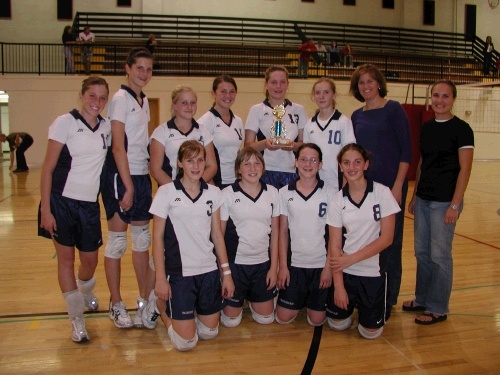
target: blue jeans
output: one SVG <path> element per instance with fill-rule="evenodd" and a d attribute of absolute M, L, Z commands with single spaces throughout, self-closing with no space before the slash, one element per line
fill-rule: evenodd
<path fill-rule="evenodd" d="M 299 78 L 307 78 L 308 76 L 308 66 L 309 62 L 308 61 L 299 59 L 298 66 L 298 74 Z"/>
<path fill-rule="evenodd" d="M 441 315 L 449 313 L 449 301 L 452 287 L 453 273 L 452 244 L 456 223 L 450 224 L 444 224 L 444 216 L 451 202 L 427 201 L 416 196 L 414 214 L 415 219 L 414 228 L 414 240 L 415 256 L 417 260 L 416 286 L 415 291 L 415 304 L 424 306 L 429 312 Z M 459 211 L 461 213 L 464 204 L 460 204 Z"/>

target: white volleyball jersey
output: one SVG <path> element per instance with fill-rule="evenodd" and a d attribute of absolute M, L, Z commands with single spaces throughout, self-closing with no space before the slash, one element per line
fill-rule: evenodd
<path fill-rule="evenodd" d="M 110 122 L 98 115 L 99 123 L 92 129 L 77 110 L 73 109 L 70 113 L 58 117 L 50 126 L 48 132 L 48 138 L 64 145 L 62 149 L 52 176 L 52 193 L 58 194 L 68 198 L 83 201 L 96 202 L 99 190 L 100 177 L 106 154 L 111 131 Z"/>
<path fill-rule="evenodd" d="M 192 276 L 209 272 L 217 269 L 216 258 L 214 252 L 214 247 L 210 239 L 212 214 L 214 211 L 218 210 L 222 202 L 222 193 L 219 188 L 201 181 L 200 194 L 193 200 L 185 190 L 180 180 L 160 186 L 154 198 L 149 213 L 166 219 L 164 236 L 165 246 L 165 267 L 167 275 Z"/>
<path fill-rule="evenodd" d="M 273 108 L 267 99 L 260 103 L 255 105 L 250 108 L 245 125 L 245 130 L 251 130 L 255 132 L 257 140 L 263 140 L 271 137 L 271 129 L 275 121 L 275 118 L 272 112 Z M 286 129 L 286 135 L 292 142 L 298 139 L 299 130 L 303 129 L 307 121 L 307 113 L 302 105 L 290 102 L 289 100 L 285 100 L 285 114 L 282 119 L 282 123 Z M 276 150 L 272 151 L 265 149 L 264 156 L 266 170 L 293 173 L 295 172 L 295 159 L 292 151 L 282 150 Z"/>
<path fill-rule="evenodd" d="M 240 187 L 238 181 L 223 190 L 223 203 L 221 207 L 221 220 L 227 221 L 225 237 L 229 261 L 239 264 L 251 265 L 265 263 L 269 258 L 269 252 L 272 217 L 279 217 L 279 202 L 278 191 L 275 187 L 262 183 L 262 187 L 259 194 L 255 199 L 245 193 Z"/>
<path fill-rule="evenodd" d="M 226 124 L 222 119 L 219 113 L 213 107 L 202 116 L 197 122 L 208 130 L 213 137 L 214 146 L 218 169 L 217 173 L 213 180 L 217 183 L 226 185 L 233 183 L 236 179 L 234 167 L 236 156 L 243 142 L 244 136 L 243 124 L 241 118 L 237 116 L 236 117 L 230 109 L 230 123 Z"/>
<path fill-rule="evenodd" d="M 178 151 L 183 142 L 189 140 L 195 140 L 205 146 L 214 141 L 213 140 L 212 136 L 205 127 L 201 128 L 195 120 L 192 120 L 192 126 L 188 133 L 182 133 L 176 126 L 173 118 L 166 123 L 159 125 L 152 133 L 151 138 L 156 140 L 164 146 L 165 154 L 163 165 L 163 169 L 174 181 L 177 175 L 177 161 Z"/>
<path fill-rule="evenodd" d="M 344 227 L 346 231 L 343 252 L 347 254 L 355 253 L 378 238 L 380 234 L 380 219 L 399 212 L 400 208 L 390 189 L 383 185 L 369 180 L 364 197 L 360 203 L 356 204 L 349 195 L 348 184 L 342 190 L 335 194 L 329 204 L 327 215 L 327 224 L 339 228 Z M 351 275 L 374 277 L 382 275 L 386 267 L 386 260 L 383 252 L 374 256 L 352 265 L 343 271 Z"/>
<path fill-rule="evenodd" d="M 143 101 L 142 107 L 139 103 L 133 90 L 123 84 L 121 87 L 114 95 L 109 105 L 108 112 L 109 121 L 117 120 L 125 124 L 125 137 L 126 135 L 125 145 L 131 175 L 143 175 L 148 173 L 149 152 L 148 151 L 149 140 L 148 135 L 148 125 L 150 118 L 149 102 L 145 94 L 141 92 L 141 97 Z"/>
<path fill-rule="evenodd" d="M 321 268 L 325 266 L 327 251 L 327 238 L 326 217 L 328 201 L 334 193 L 334 188 L 320 179 L 315 189 L 307 198 L 296 189 L 296 182 L 283 187 L 279 190 L 280 204 L 280 214 L 286 216 L 288 220 L 289 244 L 289 249 L 292 253 L 288 255 L 291 266 L 303 268 Z"/>
<path fill-rule="evenodd" d="M 322 152 L 323 165 L 319 172 L 321 179 L 335 187 L 335 191 L 339 191 L 339 180 L 337 156 L 344 145 L 356 142 L 351 120 L 340 112 L 335 110 L 332 116 L 327 121 L 320 121 L 317 114 L 310 119 L 305 126 L 303 138 L 305 143 L 314 143 L 318 145 Z"/>

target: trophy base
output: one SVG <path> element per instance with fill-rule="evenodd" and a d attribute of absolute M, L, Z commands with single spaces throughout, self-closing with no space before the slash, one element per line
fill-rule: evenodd
<path fill-rule="evenodd" d="M 293 146 L 292 142 L 289 140 L 280 140 L 277 139 L 273 140 L 273 145 L 277 147 L 290 148 L 294 147 Z"/>

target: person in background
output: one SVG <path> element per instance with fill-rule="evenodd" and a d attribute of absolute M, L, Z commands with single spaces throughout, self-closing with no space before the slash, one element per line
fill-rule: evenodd
<path fill-rule="evenodd" d="M 89 77 L 83 81 L 80 93 L 81 108 L 58 117 L 49 127 L 49 139 L 45 158 L 42 169 L 40 186 L 41 200 L 38 217 L 39 230 L 38 235 L 51 239 L 56 250 L 59 287 L 67 306 L 68 315 L 71 323 L 71 338 L 75 343 L 86 343 L 89 339 L 83 314 L 85 307 L 92 311 L 97 311 L 99 303 L 93 291 L 96 283 L 95 272 L 98 262 L 98 249 L 103 243 L 101 230 L 100 209 L 98 198 L 100 177 L 107 151 L 107 146 L 111 131 L 110 123 L 100 116 L 108 100 L 109 89 L 105 79 L 98 77 Z M 80 262 L 75 278 L 75 248 L 77 249 Z"/>
<path fill-rule="evenodd" d="M 312 39 L 308 39 L 306 42 L 302 43 L 299 48 L 300 52 L 299 54 L 298 71 L 298 77 L 306 79 L 308 78 L 308 73 L 309 63 L 312 53 L 316 51 L 316 47 Z"/>
<path fill-rule="evenodd" d="M 326 46 L 329 53 L 329 64 L 335 66 L 339 66 L 340 62 L 340 50 L 335 40 L 333 40 L 330 45 Z"/>
<path fill-rule="evenodd" d="M 31 135 L 25 132 L 13 132 L 8 135 L 0 134 L 0 142 L 8 142 L 9 147 L 10 151 L 10 164 L 9 169 L 12 170 L 14 162 L 14 151 L 15 153 L 16 165 L 16 169 L 13 170 L 14 173 L 25 172 L 29 171 L 25 156 L 25 153 L 28 149 L 32 145 L 34 141 Z"/>
<path fill-rule="evenodd" d="M 311 96 L 318 107 L 318 111 L 307 123 L 304 128 L 304 142 L 308 143 L 311 142 L 317 144 L 321 149 L 323 156 L 323 161 L 322 166 L 319 170 L 319 174 L 322 180 L 333 186 L 335 193 L 343 184 L 339 181 L 338 164 L 336 161 L 337 155 L 341 148 L 345 145 L 356 141 L 351 120 L 336 109 L 336 104 L 335 100 L 337 95 L 336 88 L 334 81 L 330 78 L 322 77 L 315 82 L 312 88 Z"/>
<path fill-rule="evenodd" d="M 323 65 L 326 65 L 328 61 L 327 49 L 325 45 L 323 44 L 322 40 L 319 40 L 316 46 L 315 46 L 321 61 Z"/>
<path fill-rule="evenodd" d="M 220 219 L 220 207 L 222 203 L 222 193 L 219 188 L 205 183 L 202 178 L 205 168 L 205 148 L 196 140 L 186 140 L 179 148 L 177 160 L 179 176 L 175 181 L 159 187 L 149 211 L 153 214 L 153 254 L 156 271 L 155 300 L 149 302 L 146 309 L 147 315 L 155 319 L 160 316 L 164 324 L 173 347 L 180 351 L 188 351 L 195 347 L 199 339 L 210 340 L 218 336 L 220 312 L 223 306 L 223 299 L 233 298 L 234 286 L 228 261 Z M 192 230 L 195 222 L 197 230 Z"/>
<path fill-rule="evenodd" d="M 401 283 L 402 269 L 402 249 L 404 218 L 404 210 L 408 186 L 407 174 L 411 159 L 411 143 L 409 122 L 405 112 L 400 103 L 385 99 L 387 92 L 387 86 L 386 79 L 377 67 L 371 64 L 366 64 L 357 68 L 351 77 L 350 93 L 359 101 L 365 105 L 352 113 L 351 118 L 357 143 L 371 154 L 370 168 L 367 172 L 367 177 L 390 188 L 394 197 L 401 207 L 401 211 L 397 213 L 394 237 L 393 242 L 385 252 L 388 258 L 387 271 L 387 308 L 386 321 L 390 316 L 392 306 L 396 305 Z"/>
<path fill-rule="evenodd" d="M 352 47 L 349 42 L 346 42 L 344 47 L 343 47 L 341 51 L 342 55 L 344 58 L 344 67 L 353 67 L 353 51 Z"/>
<path fill-rule="evenodd" d="M 217 164 L 217 172 L 213 179 L 216 186 L 222 189 L 227 186 L 235 182 L 236 178 L 234 170 L 234 163 L 237 154 L 243 143 L 243 124 L 241 118 L 237 116 L 232 112 L 231 107 L 235 101 L 237 93 L 237 86 L 233 77 L 226 75 L 220 75 L 214 79 L 212 87 L 212 94 L 214 101 L 212 108 L 196 121 L 212 134 Z"/>
<path fill-rule="evenodd" d="M 72 31 L 71 26 L 67 25 L 64 29 L 62 36 L 62 42 L 64 46 L 64 50 L 66 62 L 66 74 L 75 74 L 74 67 L 74 59 L 73 48 L 76 43 L 76 38 Z"/>
<path fill-rule="evenodd" d="M 223 190 L 223 203 L 221 207 L 221 224 L 225 239 L 230 268 L 235 285 L 235 292 L 233 297 L 225 300 L 226 304 L 221 315 L 221 323 L 227 327 L 236 327 L 241 322 L 244 302 L 247 301 L 254 321 L 260 324 L 270 324 L 274 322 L 274 299 L 277 293 L 276 286 L 278 266 L 279 197 L 277 189 L 260 181 L 265 169 L 264 159 L 261 153 L 250 147 L 246 147 L 238 152 L 234 166 L 234 171 L 238 177 L 237 181 Z"/>
<path fill-rule="evenodd" d="M 90 30 L 90 26 L 86 26 L 83 31 L 79 33 L 78 40 L 80 42 L 81 46 L 82 62 L 84 66 L 86 76 L 91 74 L 91 62 L 93 50 L 93 46 L 92 46 L 95 42 L 95 36 Z"/>
<path fill-rule="evenodd" d="M 154 34 L 149 34 L 149 35 L 148 39 L 146 43 L 146 47 L 153 56 L 154 54 L 154 52 L 157 45 L 158 44 Z"/>
<path fill-rule="evenodd" d="M 494 47 L 491 36 L 487 36 L 483 50 L 483 71 L 484 75 L 490 75 L 490 72 L 492 64 L 492 54 L 493 56 Z"/>
<path fill-rule="evenodd" d="M 389 188 L 366 177 L 365 172 L 370 166 L 369 153 L 358 144 L 353 143 L 343 147 L 337 158 L 342 172 L 347 182 L 343 189 L 334 195 L 328 204 L 326 221 L 329 229 L 329 257 L 333 275 L 333 298 L 328 298 L 327 314 L 329 327 L 338 331 L 351 328 L 353 310 L 357 307 L 359 323 L 357 327 L 361 336 L 367 339 L 376 339 L 382 334 L 385 321 L 386 297 L 386 276 L 387 248 L 392 242 L 394 234 L 395 214 L 401 210 Z"/>
<path fill-rule="evenodd" d="M 326 318 L 326 304 L 332 281 L 332 275 L 330 266 L 327 260 L 328 235 L 326 229 L 326 213 L 328 201 L 334 193 L 333 187 L 325 183 L 318 178 L 318 171 L 322 165 L 322 150 L 314 143 L 303 143 L 297 153 L 296 165 L 299 176 L 297 180 L 279 190 L 280 204 L 279 265 L 278 281 L 279 293 L 276 311 L 276 321 L 281 324 L 289 324 L 295 319 L 302 308 L 306 307 L 308 323 L 313 326 L 319 326 L 323 324 Z"/>
<path fill-rule="evenodd" d="M 110 295 L 109 316 L 117 328 L 143 327 L 142 314 L 154 282 L 149 261 L 149 249 L 151 242 L 149 223 L 151 216 L 149 210 L 152 200 L 152 186 L 148 171 L 149 155 L 148 123 L 150 119 L 150 114 L 148 98 L 142 91 L 151 79 L 153 58 L 146 48 L 131 48 L 125 65 L 126 81 L 114 95 L 108 109 L 108 115 L 111 122 L 112 140 L 103 171 L 101 186 L 102 201 L 105 207 L 108 226 L 108 239 L 104 255 L 104 263 Z M 123 302 L 120 289 L 121 281 L 121 260 L 127 249 L 127 230 L 130 225 L 132 245 L 132 261 L 139 291 L 136 315 L 131 319 Z"/>
<path fill-rule="evenodd" d="M 415 256 L 417 261 L 415 299 L 403 302 L 403 311 L 420 311 L 424 313 L 415 318 L 415 323 L 422 325 L 430 325 L 446 320 L 448 312 L 453 279 L 452 243 L 457 222 L 463 209 L 465 193 L 471 173 L 474 148 L 474 137 L 471 126 L 451 113 L 457 96 L 456 84 L 448 80 L 441 80 L 434 83 L 431 89 L 431 104 L 436 119 L 429 120 L 422 126 L 420 142 L 420 160 L 417 172 L 414 193 L 407 210 L 415 216 L 414 233 Z"/>
<path fill-rule="evenodd" d="M 266 97 L 264 101 L 251 107 L 245 125 L 245 146 L 250 146 L 263 153 L 266 166 L 266 170 L 263 177 L 263 182 L 272 185 L 278 189 L 297 179 L 294 154 L 303 142 L 303 129 L 307 120 L 307 113 L 302 105 L 293 103 L 286 98 L 289 82 L 288 72 L 284 66 L 275 65 L 268 68 L 265 73 L 265 93 Z M 271 130 L 275 121 L 272 109 L 282 104 L 286 112 L 282 119 L 283 125 L 286 129 L 286 134 L 291 143 L 284 145 L 274 145 L 271 136 Z"/>

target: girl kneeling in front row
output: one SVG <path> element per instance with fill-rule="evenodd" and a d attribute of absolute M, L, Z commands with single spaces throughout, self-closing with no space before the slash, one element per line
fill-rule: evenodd
<path fill-rule="evenodd" d="M 172 345 L 180 351 L 186 351 L 195 347 L 198 339 L 212 339 L 217 336 L 219 318 L 222 307 L 222 298 L 231 298 L 234 292 L 234 285 L 228 263 L 224 240 L 220 225 L 220 215 L 219 208 L 222 203 L 222 194 L 219 188 L 205 183 L 201 178 L 205 169 L 205 148 L 197 141 L 191 140 L 183 143 L 179 149 L 178 156 L 179 177 L 171 183 L 160 186 L 154 198 L 150 211 L 154 215 L 153 244 L 153 254 L 156 271 L 155 291 L 158 298 L 156 305 L 148 304 L 147 314 L 152 307 L 159 313 L 167 329 Z M 222 276 L 217 265 L 218 260 L 222 272 Z"/>
<path fill-rule="evenodd" d="M 364 174 L 369 166 L 369 158 L 367 153 L 360 145 L 353 143 L 344 146 L 338 155 L 339 164 L 347 183 L 342 190 L 335 194 L 328 205 L 327 220 L 330 238 L 329 249 L 330 264 L 333 270 L 334 298 L 328 300 L 327 313 L 329 326 L 335 330 L 345 330 L 351 326 L 353 309 L 358 307 L 359 317 L 358 331 L 366 339 L 377 339 L 382 333 L 385 321 L 386 295 L 386 257 L 383 252 L 393 241 L 395 222 L 395 215 L 400 209 L 389 188 L 385 186 L 367 179 Z M 342 240 L 342 228 L 345 228 L 345 244 Z"/>

